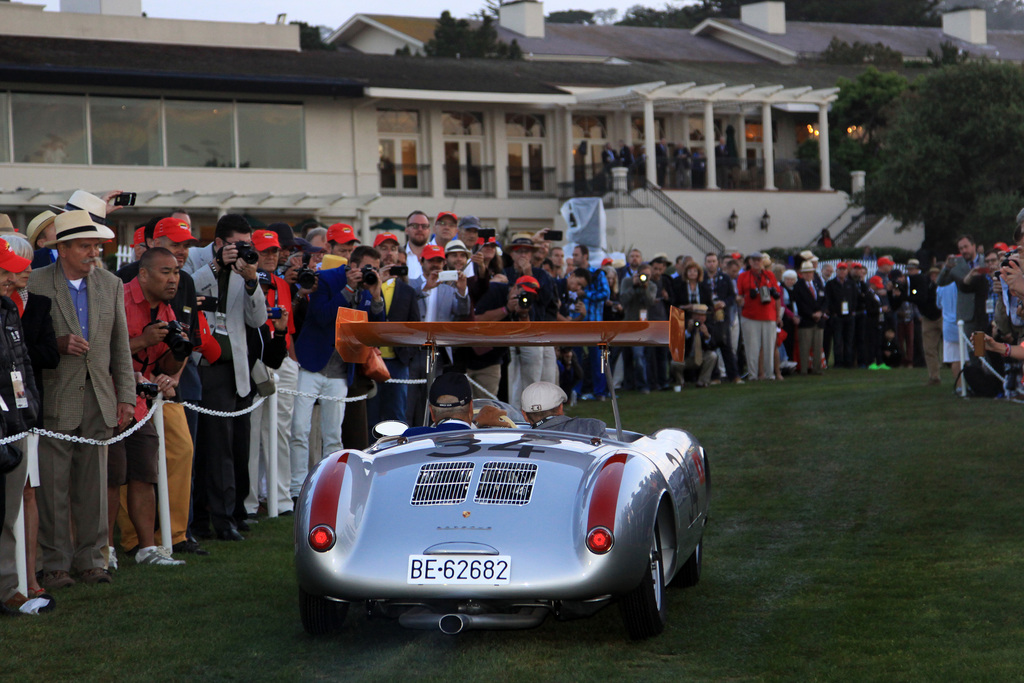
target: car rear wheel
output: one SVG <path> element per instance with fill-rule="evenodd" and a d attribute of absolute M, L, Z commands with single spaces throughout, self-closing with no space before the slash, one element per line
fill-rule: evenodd
<path fill-rule="evenodd" d="M 299 602 L 302 625 L 307 632 L 313 635 L 324 635 L 332 632 L 340 628 L 346 616 L 349 604 L 345 602 L 338 602 L 319 596 L 310 595 L 300 588 L 299 593 Z"/>
<path fill-rule="evenodd" d="M 693 552 L 680 569 L 672 584 L 682 587 L 691 587 L 697 585 L 700 579 L 701 573 L 703 553 L 703 541 L 701 538 Z"/>
<path fill-rule="evenodd" d="M 649 561 L 649 568 L 636 588 L 624 596 L 620 602 L 620 608 L 627 631 L 632 639 L 637 640 L 648 638 L 660 634 L 663 630 L 667 620 L 667 609 L 660 535 L 655 527 Z"/>

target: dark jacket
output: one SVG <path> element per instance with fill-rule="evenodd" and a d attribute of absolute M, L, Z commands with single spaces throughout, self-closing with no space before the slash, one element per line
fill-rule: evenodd
<path fill-rule="evenodd" d="M 25 341 L 32 367 L 40 406 L 42 402 L 42 370 L 56 368 L 60 360 L 51 314 L 52 301 L 46 296 L 29 293 L 21 321 Z M 41 426 L 41 422 L 38 418 L 31 426 Z"/>
<path fill-rule="evenodd" d="M 793 287 L 791 291 L 791 300 L 800 319 L 799 328 L 811 328 L 817 325 L 824 328 L 825 318 L 823 315 L 816 323 L 813 318 L 813 314 L 817 312 L 827 313 L 827 304 L 824 289 L 815 288 L 814 294 L 810 289 L 807 282 L 801 279 Z"/>
<path fill-rule="evenodd" d="M 838 277 L 829 281 L 825 288 L 829 313 L 832 318 L 842 317 L 842 304 L 845 300 L 848 305 L 848 315 L 855 315 L 858 309 L 860 294 L 860 289 L 857 283 L 850 277 L 841 282 Z"/>
<path fill-rule="evenodd" d="M 3 436 L 12 435 L 26 430 L 35 423 L 40 413 L 41 402 L 36 386 L 35 378 L 18 309 L 12 300 L 6 297 L 0 297 L 0 319 L 2 319 L 3 332 L 0 336 L 0 365 L 3 369 L 0 373 L 0 396 L 4 405 L 0 413 L 0 418 L 3 422 Z M 28 403 L 24 408 L 18 408 L 16 390 L 12 376 L 13 371 L 21 372 L 23 398 Z"/>
<path fill-rule="evenodd" d="M 409 285 L 399 279 L 396 279 L 391 305 L 387 307 L 386 320 L 390 322 L 417 322 L 421 320 L 420 315 L 417 292 Z M 419 350 L 418 347 L 394 347 L 395 355 L 401 364 L 408 365 Z"/>

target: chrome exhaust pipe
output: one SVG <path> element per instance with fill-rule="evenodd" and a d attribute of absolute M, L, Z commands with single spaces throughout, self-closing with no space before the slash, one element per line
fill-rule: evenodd
<path fill-rule="evenodd" d="M 438 622 L 438 626 L 441 631 L 448 635 L 455 635 L 461 632 L 466 627 L 466 620 L 462 615 L 456 614 L 448 614 L 441 617 Z"/>

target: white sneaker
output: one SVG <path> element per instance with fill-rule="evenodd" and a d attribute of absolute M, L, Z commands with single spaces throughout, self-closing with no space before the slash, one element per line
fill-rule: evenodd
<path fill-rule="evenodd" d="M 185 565 L 184 561 L 174 559 L 169 551 L 162 546 L 156 546 L 146 549 L 140 549 L 136 556 L 137 564 L 165 566 L 176 566 Z"/>
<path fill-rule="evenodd" d="M 118 563 L 116 551 L 116 548 L 112 546 L 108 546 L 108 571 L 112 572 L 118 570 Z"/>

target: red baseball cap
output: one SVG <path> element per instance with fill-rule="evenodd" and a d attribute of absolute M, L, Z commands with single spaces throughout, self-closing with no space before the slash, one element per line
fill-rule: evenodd
<path fill-rule="evenodd" d="M 139 228 L 134 232 L 132 244 L 133 247 L 144 244 L 145 240 L 145 226 Z"/>
<path fill-rule="evenodd" d="M 154 229 L 154 238 L 166 237 L 172 241 L 178 243 L 186 242 L 195 240 L 187 223 L 181 220 L 170 217 L 167 217 L 160 220 L 156 225 Z"/>
<path fill-rule="evenodd" d="M 396 245 L 400 244 L 398 239 L 393 233 L 388 232 L 382 233 L 376 236 L 374 241 L 373 246 L 376 247 L 386 241 L 394 241 Z"/>
<path fill-rule="evenodd" d="M 279 238 L 276 232 L 268 229 L 258 229 L 253 231 L 252 236 L 252 241 L 253 245 L 257 251 L 261 252 L 270 248 L 280 248 Z"/>
<path fill-rule="evenodd" d="M 849 265 L 845 262 L 840 262 L 836 265 L 836 269 L 849 269 Z"/>
<path fill-rule="evenodd" d="M 456 214 L 452 212 L 447 212 L 443 211 L 438 214 L 435 220 L 435 223 L 439 221 L 445 217 L 449 217 L 458 224 L 458 218 Z"/>
<path fill-rule="evenodd" d="M 535 293 L 539 292 L 540 285 L 537 279 L 531 276 L 522 276 L 516 280 L 515 284 Z"/>
<path fill-rule="evenodd" d="M 421 258 L 425 260 L 430 260 L 436 258 L 445 259 L 445 253 L 443 248 L 437 245 L 433 245 L 427 244 L 421 253 Z"/>
<path fill-rule="evenodd" d="M 862 263 L 858 262 L 854 262 L 850 265 L 854 268 L 862 269 L 865 266 Z"/>
<path fill-rule="evenodd" d="M 730 254 L 730 257 L 735 260 L 742 260 L 743 258 L 743 254 L 739 252 L 734 252 Z"/>
<path fill-rule="evenodd" d="M 1003 242 L 996 242 L 993 246 L 994 249 L 1001 252 L 1006 252 L 1010 250 L 1007 244 Z"/>
<path fill-rule="evenodd" d="M 350 225 L 341 223 L 337 223 L 330 226 L 327 233 L 327 241 L 342 244 L 354 241 L 361 242 L 356 235 L 354 228 Z"/>
<path fill-rule="evenodd" d="M 882 257 L 877 260 L 877 266 L 893 266 L 896 264 L 892 260 L 886 257 Z"/>
<path fill-rule="evenodd" d="M 884 287 L 884 285 L 881 276 L 875 275 L 877 276 L 872 276 L 869 280 L 869 284 L 876 289 L 880 289 Z"/>
<path fill-rule="evenodd" d="M 0 269 L 13 273 L 21 273 L 28 267 L 31 261 L 28 259 L 20 256 L 13 251 L 10 244 L 5 240 L 0 240 Z"/>
<path fill-rule="evenodd" d="M 607 257 L 602 260 L 601 265 L 602 267 L 613 264 L 613 259 L 609 257 Z"/>

